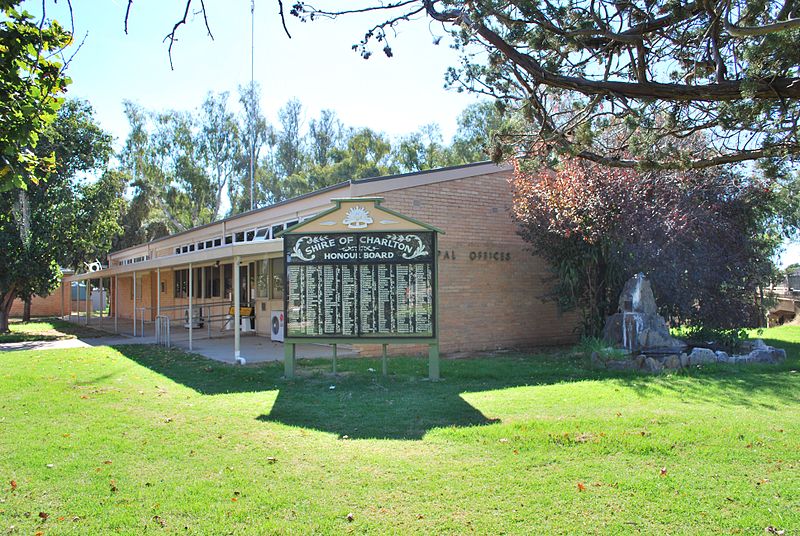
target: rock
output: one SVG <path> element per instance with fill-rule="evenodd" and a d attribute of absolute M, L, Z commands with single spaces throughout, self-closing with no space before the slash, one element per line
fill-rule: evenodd
<path fill-rule="evenodd" d="M 674 354 L 666 357 L 663 362 L 663 367 L 666 369 L 677 369 L 681 368 L 681 360 L 680 356 Z"/>
<path fill-rule="evenodd" d="M 611 344 L 631 351 L 654 350 L 662 354 L 678 353 L 686 347 L 682 342 L 671 337 L 667 323 L 657 312 L 657 309 L 650 282 L 640 273 L 626 282 L 619 299 L 619 309 L 617 313 L 607 318 L 604 328 L 604 339 Z"/>
<path fill-rule="evenodd" d="M 590 359 L 590 363 L 593 368 L 603 368 L 605 365 L 600 358 L 598 352 L 594 351 L 591 354 Z"/>
<path fill-rule="evenodd" d="M 647 357 L 644 362 L 644 371 L 651 373 L 657 373 L 661 372 L 663 368 L 661 364 L 653 358 Z"/>
<path fill-rule="evenodd" d="M 629 359 L 623 360 L 610 360 L 606 363 L 606 367 L 610 370 L 618 371 L 629 370 L 633 370 L 638 368 L 636 364 L 633 360 Z"/>
<path fill-rule="evenodd" d="M 686 368 L 690 366 L 690 361 L 689 356 L 685 353 L 681 353 L 680 358 L 680 363 L 682 368 Z"/>
<path fill-rule="evenodd" d="M 624 312 L 636 312 L 648 314 L 657 314 L 657 309 L 655 300 L 650 282 L 646 279 L 643 273 L 638 273 L 626 282 L 624 286 L 618 302 L 619 311 Z"/>
<path fill-rule="evenodd" d="M 692 365 L 713 363 L 717 362 L 717 357 L 714 351 L 706 348 L 694 348 L 689 356 L 690 364 Z"/>
<path fill-rule="evenodd" d="M 640 355 L 634 358 L 633 357 L 633 362 L 637 368 L 641 369 L 645 367 L 646 357 L 645 355 Z"/>
<path fill-rule="evenodd" d="M 747 357 L 749 362 L 754 362 L 775 364 L 784 361 L 786 356 L 784 350 L 766 346 L 766 347 L 754 349 Z"/>
<path fill-rule="evenodd" d="M 729 355 L 726 352 L 722 351 L 718 351 L 714 353 L 716 353 L 717 361 L 720 362 L 724 363 L 728 363 L 730 359 Z"/>

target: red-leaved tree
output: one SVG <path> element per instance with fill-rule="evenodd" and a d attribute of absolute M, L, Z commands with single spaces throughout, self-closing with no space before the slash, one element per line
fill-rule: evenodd
<path fill-rule="evenodd" d="M 553 286 L 547 298 L 556 300 L 563 310 L 580 309 L 586 335 L 600 335 L 606 316 L 616 311 L 618 295 L 625 280 L 641 270 L 651 280 L 661 311 L 676 322 L 719 329 L 758 325 L 763 315 L 760 288 L 768 282 L 772 267 L 771 259 L 779 241 L 772 228 L 775 222 L 775 193 L 771 185 L 718 168 L 706 171 L 643 173 L 628 169 L 609 168 L 577 159 L 564 162 L 557 170 L 525 171 L 517 164 L 513 182 L 515 195 L 514 210 L 523 238 L 531 244 L 533 253 L 544 258 L 553 269 Z"/>

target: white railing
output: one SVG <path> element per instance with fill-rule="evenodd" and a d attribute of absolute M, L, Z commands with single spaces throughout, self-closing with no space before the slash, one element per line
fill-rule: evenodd
<path fill-rule="evenodd" d="M 169 348 L 171 344 L 170 337 L 171 339 L 170 326 L 170 317 L 165 315 L 158 315 L 155 320 L 155 330 L 156 344 L 166 346 L 164 347 Z"/>

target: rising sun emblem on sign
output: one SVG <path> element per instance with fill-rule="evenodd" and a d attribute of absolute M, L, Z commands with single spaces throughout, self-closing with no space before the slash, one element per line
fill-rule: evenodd
<path fill-rule="evenodd" d="M 373 223 L 373 219 L 369 216 L 369 212 L 363 207 L 359 206 L 355 206 L 349 209 L 342 223 L 348 226 L 348 228 L 355 229 L 361 229 L 366 228 L 369 224 Z"/>

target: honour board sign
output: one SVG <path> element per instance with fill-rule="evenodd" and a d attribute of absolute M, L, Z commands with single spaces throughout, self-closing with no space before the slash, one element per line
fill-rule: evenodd
<path fill-rule="evenodd" d="M 408 232 L 370 232 L 315 234 L 288 234 L 284 236 L 284 249 L 286 264 L 286 333 L 288 337 L 336 337 L 353 338 L 434 337 L 435 333 L 435 254 L 435 233 L 431 231 Z"/>
<path fill-rule="evenodd" d="M 285 334 L 288 339 L 307 339 L 311 338 L 365 340 L 436 339 L 436 273 L 437 229 L 381 207 L 378 198 L 335 200 L 336 207 L 291 228 L 282 235 L 285 264 Z"/>

